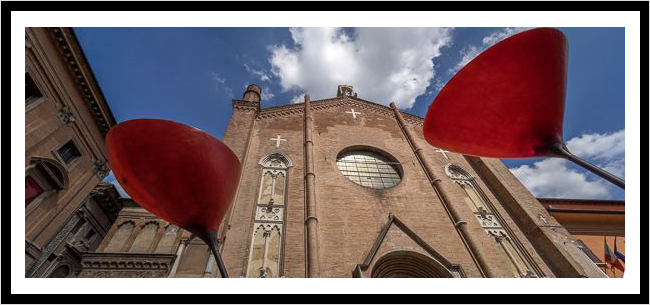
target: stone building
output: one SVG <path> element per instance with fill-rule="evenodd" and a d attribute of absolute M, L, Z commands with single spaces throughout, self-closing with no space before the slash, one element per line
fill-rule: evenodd
<path fill-rule="evenodd" d="M 449 152 L 428 145 L 422 135 L 422 118 L 399 111 L 393 104 L 389 107 L 359 98 L 351 86 L 340 85 L 333 98 L 311 101 L 307 94 L 303 103 L 274 107 L 260 107 L 261 88 L 251 84 L 240 100 L 233 100 L 233 113 L 222 140 L 235 152 L 242 164 L 243 170 L 235 198 L 220 228 L 221 252 L 230 277 L 606 277 L 581 249 L 571 235 L 510 172 L 498 159 L 473 157 Z M 219 277 L 217 269 L 207 246 L 196 237 L 157 218 L 135 205 L 126 204 L 97 250 L 83 253 L 81 276 Z"/>
<path fill-rule="evenodd" d="M 25 266 L 25 277 L 72 277 L 81 270 L 79 263 L 81 252 L 95 249 L 116 217 L 119 206 L 112 206 L 95 200 L 90 194 L 109 171 L 104 144 L 104 136 L 115 121 L 72 30 L 68 28 L 25 28 Z"/>

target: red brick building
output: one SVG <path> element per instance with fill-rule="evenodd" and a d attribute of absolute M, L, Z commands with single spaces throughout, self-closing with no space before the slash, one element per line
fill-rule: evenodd
<path fill-rule="evenodd" d="M 422 135 L 422 118 L 359 97 L 349 85 L 332 88 L 332 98 L 311 101 L 307 95 L 303 103 L 274 107 L 261 107 L 261 87 L 251 84 L 239 100 L 233 100 L 232 116 L 222 139 L 240 159 L 243 169 L 236 196 L 220 228 L 221 251 L 230 277 L 606 277 L 605 273 L 587 255 L 576 237 L 585 240 L 567 221 L 568 230 L 562 225 L 563 215 L 540 203 L 498 159 L 473 157 L 441 150 L 427 144 Z M 113 186 L 99 183 L 108 170 L 103 142 L 106 132 L 115 122 L 70 28 L 27 28 L 26 39 L 26 277 L 218 277 L 213 255 L 201 240 L 145 211 L 130 199 L 119 198 Z"/>
<path fill-rule="evenodd" d="M 240 100 L 233 100 L 233 114 L 222 139 L 240 159 L 243 169 L 237 194 L 220 228 L 221 249 L 228 272 L 233 277 L 606 277 L 603 273 L 576 244 L 574 238 L 510 172 L 498 159 L 472 157 L 440 150 L 427 144 L 421 133 L 423 119 L 358 97 L 351 86 L 340 86 L 329 99 L 310 101 L 308 95 L 304 103 L 265 108 L 260 105 L 261 88 L 251 84 Z M 84 255 L 82 276 L 159 276 L 180 277 L 219 277 L 213 257 L 204 243 L 184 230 L 178 230 L 136 206 L 127 205 L 96 252 Z"/>
<path fill-rule="evenodd" d="M 621 253 L 625 254 L 625 202 L 621 200 L 567 199 L 563 198 L 537 198 L 552 216 L 569 231 L 585 253 L 610 277 L 622 278 L 624 273 L 606 263 L 604 246 L 605 240 L 611 250 L 617 249 Z"/>

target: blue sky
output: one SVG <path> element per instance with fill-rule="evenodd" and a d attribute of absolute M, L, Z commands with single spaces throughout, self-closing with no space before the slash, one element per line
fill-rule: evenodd
<path fill-rule="evenodd" d="M 335 96 L 337 83 L 354 85 L 359 97 L 387 105 L 393 100 L 404 111 L 423 117 L 428 107 L 444 84 L 467 62 L 489 46 L 525 28 L 347 28 L 335 29 L 313 28 L 302 29 L 276 28 L 75 28 L 76 33 L 105 96 L 118 122 L 138 118 L 163 118 L 190 124 L 221 139 L 231 112 L 231 99 L 240 98 L 247 84 L 255 83 L 264 87 L 262 107 L 284 105 L 297 101 L 306 91 L 315 99 Z M 624 28 L 560 28 L 569 40 L 569 73 L 565 114 L 564 139 L 574 153 L 624 178 L 625 97 L 624 92 Z M 624 191 L 563 160 L 548 158 L 502 160 L 536 196 L 559 197 L 624 199 Z"/>

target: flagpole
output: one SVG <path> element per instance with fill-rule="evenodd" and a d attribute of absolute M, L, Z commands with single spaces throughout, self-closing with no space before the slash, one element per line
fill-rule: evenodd
<path fill-rule="evenodd" d="M 607 259 L 607 253 L 606 249 L 607 245 L 606 235 L 603 235 L 604 239 L 604 248 L 603 246 L 604 252 L 604 256 L 603 260 L 605 261 L 605 273 L 607 274 L 606 272 L 608 268 L 609 265 L 609 261 Z M 609 275 L 608 276 L 609 278 Z"/>

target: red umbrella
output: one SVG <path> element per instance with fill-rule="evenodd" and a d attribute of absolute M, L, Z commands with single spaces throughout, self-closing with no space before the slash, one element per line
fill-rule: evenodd
<path fill-rule="evenodd" d="M 237 157 L 224 143 L 199 129 L 183 124 L 167 120 L 151 119 L 138 119 L 122 122 L 111 128 L 106 138 L 108 158 L 117 180 L 134 201 L 153 214 L 193 233 L 205 241 L 211 248 L 218 264 L 222 277 L 228 277 L 216 247 L 217 231 L 226 211 L 234 197 L 241 171 L 241 166 Z"/>
<path fill-rule="evenodd" d="M 423 128 L 425 139 L 433 146 L 468 155 L 502 158 L 543 157 L 563 157 L 576 163 L 617 185 L 624 188 L 623 180 L 571 154 L 565 146 L 562 136 L 562 130 L 567 77 L 568 49 L 566 36 L 560 31 L 550 28 L 538 28 L 514 35 L 494 45 L 476 57 L 458 72 L 442 89 L 428 109 Z"/>

